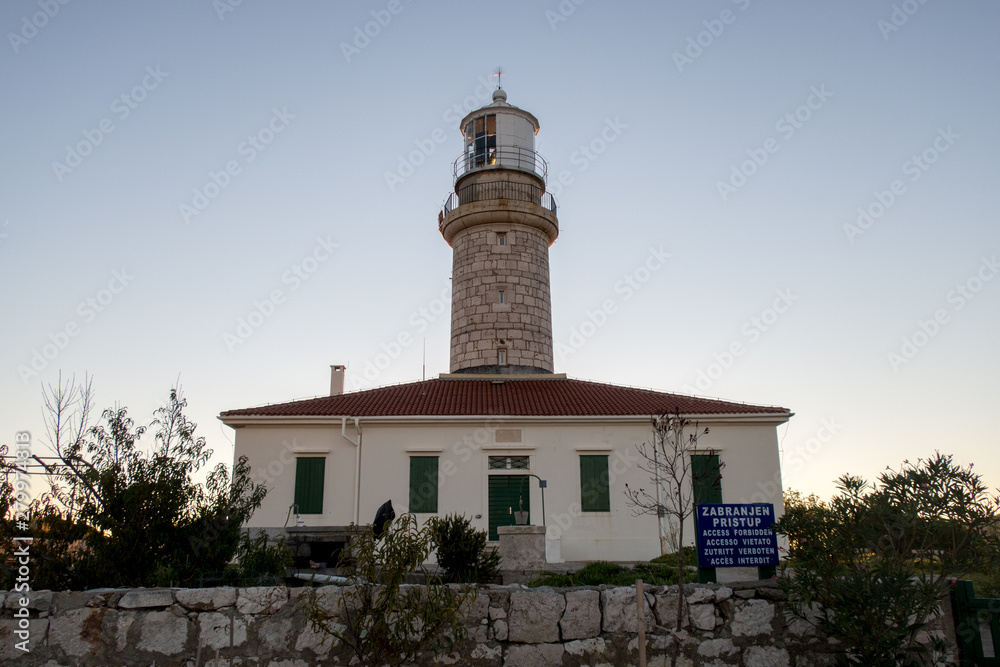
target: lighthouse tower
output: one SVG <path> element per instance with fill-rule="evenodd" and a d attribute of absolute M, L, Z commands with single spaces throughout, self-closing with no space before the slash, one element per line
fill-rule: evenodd
<path fill-rule="evenodd" d="M 532 114 L 507 103 L 507 95 L 500 87 L 493 93 L 493 102 L 467 115 L 459 126 L 464 138 L 464 150 L 454 163 L 454 189 L 439 216 L 439 229 L 453 251 L 451 342 L 450 369 L 451 373 L 488 374 L 550 374 L 554 371 L 548 250 L 559 234 L 555 200 L 545 190 L 547 163 L 534 151 L 534 139 L 540 125 Z"/>

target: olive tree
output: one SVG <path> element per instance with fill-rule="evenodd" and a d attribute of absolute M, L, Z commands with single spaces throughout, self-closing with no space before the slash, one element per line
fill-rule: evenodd
<path fill-rule="evenodd" d="M 247 561 L 271 563 L 276 577 L 283 576 L 282 548 L 251 541 L 241 529 L 264 499 L 266 488 L 252 481 L 249 466 L 243 456 L 230 469 L 222 462 L 209 471 L 205 483 L 197 480 L 213 455 L 204 438 L 196 435 L 197 425 L 185 416 L 186 401 L 178 388 L 171 389 L 167 402 L 156 410 L 148 426 L 136 424 L 124 406 L 105 409 L 98 420 L 92 421 L 94 400 L 91 380 L 63 382 L 61 376 L 58 383 L 44 389 L 43 398 L 48 444 L 54 456 L 48 459 L 36 458 L 48 474 L 50 489 L 32 504 L 32 528 L 37 538 L 32 550 L 39 560 L 39 583 L 61 588 L 175 585 L 200 582 L 224 573 L 238 553 L 247 556 Z M 149 430 L 154 440 L 148 447 L 142 438 Z"/>

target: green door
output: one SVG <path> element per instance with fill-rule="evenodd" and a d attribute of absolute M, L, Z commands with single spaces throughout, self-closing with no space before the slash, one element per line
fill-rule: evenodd
<path fill-rule="evenodd" d="M 514 512 L 521 511 L 530 512 L 530 486 L 527 475 L 492 475 L 488 477 L 489 533 L 489 540 L 498 541 L 497 527 L 515 524 Z"/>

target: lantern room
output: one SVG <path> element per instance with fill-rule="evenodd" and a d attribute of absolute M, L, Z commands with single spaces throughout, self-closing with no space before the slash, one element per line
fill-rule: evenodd
<path fill-rule="evenodd" d="M 546 164 L 534 151 L 534 138 L 539 128 L 538 120 L 530 113 L 506 103 L 507 95 L 501 88 L 493 92 L 493 103 L 472 112 L 463 119 L 460 126 L 464 139 L 464 150 L 455 163 L 455 183 L 464 176 L 478 170 L 502 168 L 527 172 L 545 180 Z"/>

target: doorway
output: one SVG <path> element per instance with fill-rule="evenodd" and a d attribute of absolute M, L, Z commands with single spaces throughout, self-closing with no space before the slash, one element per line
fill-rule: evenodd
<path fill-rule="evenodd" d="M 488 481 L 489 533 L 489 540 L 498 541 L 497 527 L 515 525 L 515 512 L 519 511 L 530 512 L 530 486 L 527 475 L 489 475 Z"/>

